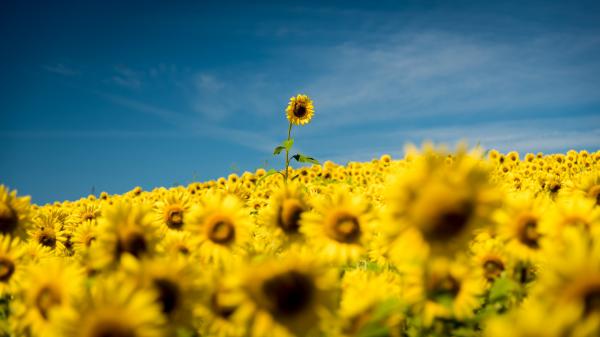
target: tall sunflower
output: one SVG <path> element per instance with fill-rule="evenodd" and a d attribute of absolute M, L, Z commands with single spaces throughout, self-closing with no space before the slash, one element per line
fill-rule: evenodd
<path fill-rule="evenodd" d="M 298 95 L 290 98 L 290 101 L 286 109 L 287 118 L 292 124 L 299 125 L 303 125 L 309 123 L 314 114 L 314 109 L 313 102 L 308 96 L 303 94 Z"/>

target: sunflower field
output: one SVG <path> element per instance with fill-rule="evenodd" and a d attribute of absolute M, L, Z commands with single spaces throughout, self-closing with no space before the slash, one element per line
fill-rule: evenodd
<path fill-rule="evenodd" d="M 403 159 L 393 160 L 388 154 L 368 162 L 351 162 L 344 166 L 328 161 L 324 163 L 300 153 L 290 156 L 294 143 L 291 128 L 309 123 L 315 112 L 312 100 L 304 94 L 291 98 L 285 112 L 289 123 L 286 140 L 274 149 L 273 155 L 285 154 L 284 170 L 260 170 L 182 186 L 145 191 L 138 187 L 122 195 L 107 194 L 40 206 L 0 184 L 0 336 L 47 337 L 290 337 L 549 336 L 600 336 L 600 152 L 569 151 L 565 154 L 507 154 L 459 145 L 453 150 L 427 143 L 420 149 L 408 145 Z M 292 169 L 291 160 L 312 165 Z"/>
<path fill-rule="evenodd" d="M 600 152 L 570 151 L 565 154 L 505 154 L 461 147 L 451 150 L 426 144 L 420 149 L 408 148 L 404 159 L 394 160 L 387 154 L 370 162 L 350 162 L 345 167 L 328 162 L 269 175 L 264 169 L 183 186 L 145 191 L 138 187 L 122 195 L 106 194 L 40 206 L 2 185 L 0 189 L 0 305 L 1 329 L 4 336 L 152 337 L 171 336 L 598 336 L 600 325 Z"/>

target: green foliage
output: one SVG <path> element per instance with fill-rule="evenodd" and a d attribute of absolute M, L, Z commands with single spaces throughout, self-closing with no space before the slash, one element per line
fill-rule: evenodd
<path fill-rule="evenodd" d="M 285 140 L 278 146 L 274 148 L 274 150 L 273 154 L 276 155 L 280 154 L 281 152 L 285 150 L 289 152 L 291 149 L 294 143 L 294 139 L 292 138 Z"/>
<path fill-rule="evenodd" d="M 318 165 L 320 164 L 319 161 L 318 161 L 312 157 L 309 157 L 299 153 L 291 157 L 294 159 L 298 162 L 303 163 L 310 163 Z"/>

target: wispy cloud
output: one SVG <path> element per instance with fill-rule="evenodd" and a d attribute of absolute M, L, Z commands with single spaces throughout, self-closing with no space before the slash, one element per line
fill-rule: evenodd
<path fill-rule="evenodd" d="M 387 153 L 397 156 L 403 155 L 403 148 L 406 143 L 413 143 L 418 145 L 425 141 L 432 141 L 438 143 L 455 144 L 461 141 L 465 141 L 471 146 L 479 144 L 485 148 L 495 148 L 502 151 L 516 150 L 521 152 L 556 151 L 565 151 L 569 149 L 597 149 L 600 142 L 600 128 L 595 126 L 600 125 L 600 115 L 586 115 L 582 116 L 552 118 L 512 119 L 500 121 L 482 121 L 465 124 L 457 124 L 445 126 L 424 126 L 416 129 L 399 126 L 386 131 L 355 133 L 333 139 L 325 137 L 312 137 L 306 145 L 316 155 L 341 163 L 353 160 L 369 160 L 382 154 Z"/>
<path fill-rule="evenodd" d="M 142 80 L 144 75 L 142 72 L 135 71 L 131 68 L 121 65 L 114 67 L 115 75 L 111 78 L 114 83 L 120 86 L 127 88 L 136 90 L 141 88 L 143 84 Z"/>
<path fill-rule="evenodd" d="M 220 126 L 216 124 L 207 122 L 192 115 L 179 112 L 132 99 L 111 94 L 101 93 L 97 93 L 113 103 L 129 109 L 153 116 L 177 128 L 180 135 L 204 136 L 219 140 L 237 144 L 241 146 L 263 152 L 268 151 L 272 148 L 275 141 L 266 135 L 253 131 L 249 131 Z"/>
<path fill-rule="evenodd" d="M 60 64 L 50 65 L 43 65 L 42 68 L 47 71 L 56 74 L 63 76 L 67 76 L 68 77 L 80 75 L 81 73 L 80 71 L 72 67 L 59 63 Z"/>

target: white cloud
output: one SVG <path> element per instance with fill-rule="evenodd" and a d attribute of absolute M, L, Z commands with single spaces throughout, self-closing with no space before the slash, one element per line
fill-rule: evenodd
<path fill-rule="evenodd" d="M 141 88 L 143 83 L 142 80 L 144 73 L 136 71 L 128 67 L 121 65 L 113 67 L 116 74 L 112 77 L 112 81 L 118 85 L 124 87 L 131 89 L 137 90 Z"/>
<path fill-rule="evenodd" d="M 42 68 L 49 72 L 68 77 L 80 75 L 80 71 L 72 67 L 59 63 L 60 64 L 52 65 L 43 65 Z"/>

